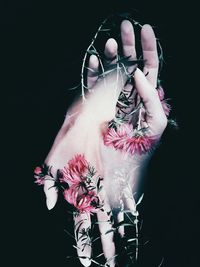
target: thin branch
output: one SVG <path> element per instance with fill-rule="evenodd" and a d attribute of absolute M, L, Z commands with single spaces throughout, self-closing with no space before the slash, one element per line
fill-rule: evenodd
<path fill-rule="evenodd" d="M 100 31 L 101 31 L 103 27 L 108 20 L 110 18 L 106 18 L 101 24 L 97 30 L 97 31 L 94 36 L 90 44 L 87 48 L 83 58 L 83 61 L 81 71 L 81 84 L 82 96 L 83 100 L 85 100 L 84 83 L 84 71 L 86 63 L 86 60 L 88 55 L 91 48 L 92 46 L 94 49 L 94 44 Z"/>

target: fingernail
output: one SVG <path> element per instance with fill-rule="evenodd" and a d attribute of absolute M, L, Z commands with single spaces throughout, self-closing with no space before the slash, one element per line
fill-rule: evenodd
<path fill-rule="evenodd" d="M 53 208 L 55 205 L 55 201 L 54 201 L 51 199 L 47 198 L 46 201 L 46 203 L 48 210 L 54 209 Z"/>
<path fill-rule="evenodd" d="M 89 259 L 84 259 L 80 258 L 80 260 L 81 264 L 85 266 L 85 267 L 89 267 L 91 264 L 91 260 Z"/>

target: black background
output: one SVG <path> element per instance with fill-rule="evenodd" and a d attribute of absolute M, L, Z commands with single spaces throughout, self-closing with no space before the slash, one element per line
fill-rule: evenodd
<path fill-rule="evenodd" d="M 33 183 L 32 173 L 35 166 L 42 163 L 64 118 L 65 112 L 73 97 L 73 92 L 68 93 L 67 88 L 76 84 L 79 79 L 81 61 L 85 50 L 97 28 L 104 17 L 115 11 L 133 11 L 137 19 L 142 23 L 149 23 L 156 26 L 155 30 L 161 41 L 164 51 L 165 63 L 162 75 L 163 83 L 173 107 L 172 117 L 176 117 L 179 124 L 179 131 L 167 129 L 163 137 L 162 145 L 155 154 L 150 165 L 148 178 L 145 189 L 145 196 L 141 211 L 144 219 L 144 225 L 143 234 L 151 241 L 141 252 L 138 266 L 147 267 L 157 267 L 164 256 L 163 267 L 197 266 L 198 252 L 199 217 L 198 210 L 199 203 L 198 172 L 195 173 L 195 167 L 198 166 L 196 154 L 198 137 L 197 122 L 194 117 L 199 105 L 195 103 L 198 94 L 197 83 L 198 75 L 196 71 L 198 66 L 196 45 L 197 33 L 195 8 L 192 3 L 183 3 L 164 1 L 107 1 L 64 1 L 52 3 L 48 1 L 4 1 L 0 3 L 1 21 L 1 44 L 3 44 L 1 62 L 3 67 L 1 72 L 3 84 L 1 91 L 2 122 L 6 122 L 1 130 L 4 135 L 2 139 L 2 153 L 3 157 L 2 172 L 2 190 L 3 195 L 1 221 L 5 223 L 1 230 L 5 237 L 3 245 L 6 249 L 6 266 L 12 266 L 17 263 L 21 266 L 28 266 L 36 264 L 40 266 L 73 266 L 66 261 L 66 256 L 72 254 L 71 241 L 63 231 L 65 227 L 71 223 L 70 217 L 66 212 L 66 207 L 60 198 L 54 210 L 50 212 L 46 209 L 44 196 L 42 190 Z"/>

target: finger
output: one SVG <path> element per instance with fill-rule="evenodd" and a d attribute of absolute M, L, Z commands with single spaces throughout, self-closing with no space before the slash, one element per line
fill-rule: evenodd
<path fill-rule="evenodd" d="M 135 42 L 135 38 L 134 29 L 131 22 L 127 20 L 124 20 L 121 24 L 121 37 L 122 43 L 123 55 L 126 57 L 130 57 L 130 60 L 135 60 L 137 56 L 136 53 Z M 127 84 L 124 89 L 125 92 L 128 97 L 132 91 L 133 87 L 132 84 Z M 133 72 L 134 68 L 135 68 L 134 66 L 130 66 L 128 69 L 129 73 Z M 134 105 L 130 105 L 131 108 Z M 126 112 L 129 112 L 127 109 Z"/>
<path fill-rule="evenodd" d="M 143 26 L 141 32 L 141 40 L 143 52 L 144 66 L 144 67 L 143 71 L 149 81 L 152 85 L 154 87 L 156 87 L 157 83 L 157 79 L 159 63 L 157 49 L 157 44 L 155 35 L 153 30 L 151 26 L 147 24 Z"/>
<path fill-rule="evenodd" d="M 135 36 L 133 27 L 130 21 L 126 20 L 124 20 L 121 24 L 121 36 L 123 52 L 124 56 L 129 57 L 130 55 L 130 59 L 136 59 L 135 39 Z"/>
<path fill-rule="evenodd" d="M 135 215 L 137 211 L 136 208 L 136 204 L 133 196 L 132 191 L 130 186 L 126 186 L 128 187 L 124 188 L 123 192 L 124 196 L 124 205 L 126 208 L 127 209 L 134 215 Z"/>
<path fill-rule="evenodd" d="M 74 216 L 74 228 L 75 236 L 77 244 L 77 252 L 79 259 L 82 264 L 82 265 L 86 266 L 86 267 L 91 265 L 91 249 L 92 251 L 91 244 L 91 240 L 89 235 L 89 231 L 91 227 L 91 223 L 90 214 L 89 214 L 85 212 L 78 215 Z"/>
<path fill-rule="evenodd" d="M 116 106 L 118 99 L 120 93 L 122 89 L 123 88 L 127 78 L 123 69 L 118 70 L 117 68 L 117 70 L 113 70 L 103 78 L 97 82 L 93 88 L 93 93 L 89 94 L 87 100 L 84 105 L 83 108 L 82 116 L 83 116 L 91 121 L 89 122 L 93 122 L 93 121 L 97 124 L 105 122 L 112 120 L 115 116 L 116 110 Z"/>
<path fill-rule="evenodd" d="M 124 221 L 124 212 L 122 212 L 120 211 L 117 215 L 117 220 L 118 224 Z M 124 227 L 122 224 L 118 229 L 118 233 L 119 233 L 121 237 L 124 237 L 125 233 Z"/>
<path fill-rule="evenodd" d="M 117 57 L 118 44 L 117 43 L 115 40 L 116 39 L 111 38 L 109 39 L 108 40 L 105 45 L 104 54 L 106 58 L 106 64 L 112 64 L 116 63 Z"/>
<path fill-rule="evenodd" d="M 112 230 L 111 214 L 111 210 L 108 204 L 105 204 L 103 207 L 104 211 L 100 210 L 98 211 L 97 216 L 99 224 L 99 229 L 101 236 L 101 240 L 103 252 L 106 259 L 109 263 L 109 265 L 110 267 L 114 267 L 115 265 L 115 259 L 113 258 L 115 255 L 115 246 L 113 238 L 114 238 L 114 233 Z"/>
<path fill-rule="evenodd" d="M 156 89 L 154 88 L 146 78 L 142 71 L 137 68 L 134 75 L 135 83 L 136 88 L 139 94 L 143 101 L 144 105 L 146 109 L 147 117 L 146 115 L 146 120 L 152 133 L 156 135 L 162 134 L 167 124 L 167 119 L 166 117 Z"/>
<path fill-rule="evenodd" d="M 87 76 L 87 84 L 88 88 L 89 88 L 93 87 L 96 82 L 98 78 L 98 71 L 99 65 L 99 61 L 97 57 L 98 56 L 92 55 L 91 55 L 89 59 L 88 69 Z"/>
<path fill-rule="evenodd" d="M 51 178 L 53 177 L 47 176 L 45 176 L 44 186 L 44 190 L 46 197 L 46 204 L 48 209 L 51 210 L 55 205 L 57 201 L 58 195 L 58 191 L 56 187 L 55 186 L 55 181 Z"/>

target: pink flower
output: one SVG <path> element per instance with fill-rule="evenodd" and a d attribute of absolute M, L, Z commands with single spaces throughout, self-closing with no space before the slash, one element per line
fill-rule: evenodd
<path fill-rule="evenodd" d="M 38 175 L 42 173 L 42 171 L 41 167 L 36 167 L 34 170 L 34 174 Z"/>
<path fill-rule="evenodd" d="M 78 191 L 76 187 L 74 186 L 72 186 L 68 189 L 64 190 L 64 196 L 65 200 L 71 204 L 71 205 L 76 206 L 78 194 Z"/>
<path fill-rule="evenodd" d="M 79 212 L 84 212 L 93 213 L 97 211 L 99 206 L 99 199 L 97 195 L 96 195 L 94 191 L 90 191 L 79 195 L 79 191 L 78 191 L 76 186 L 71 186 L 70 188 L 65 190 L 64 192 L 64 196 L 65 200 L 75 207 Z"/>
<path fill-rule="evenodd" d="M 44 183 L 44 176 L 45 176 L 42 171 L 42 168 L 40 167 L 36 167 L 34 170 L 34 178 L 36 179 L 35 183 L 39 185 L 43 185 Z"/>
<path fill-rule="evenodd" d="M 149 151 L 156 142 L 157 138 L 152 136 L 152 137 L 145 135 L 145 133 L 138 131 L 139 132 L 133 131 L 132 125 L 128 124 L 123 124 L 117 128 L 117 131 L 113 128 L 108 129 L 107 133 L 104 136 L 104 144 L 107 146 L 111 146 L 118 150 L 122 150 L 122 151 L 131 153 L 132 155 L 136 153 L 140 155 Z"/>
<path fill-rule="evenodd" d="M 44 185 L 44 179 L 45 181 L 44 177 L 39 177 L 41 178 L 36 178 L 36 179 L 35 183 L 39 185 Z"/>
<path fill-rule="evenodd" d="M 151 149 L 155 143 L 155 138 L 151 137 L 143 136 L 136 136 L 127 140 L 126 145 L 127 146 L 123 148 L 125 148 L 127 152 L 129 152 L 133 155 L 135 153 L 140 154 L 140 155 L 145 153 L 151 150 Z"/>
<path fill-rule="evenodd" d="M 83 155 L 79 154 L 78 154 L 74 156 L 74 158 L 69 161 L 67 166 L 61 171 L 62 175 L 61 182 L 63 182 L 70 183 L 71 185 L 80 183 L 82 181 L 82 177 L 85 175 L 88 169 L 88 164 L 86 160 Z"/>

